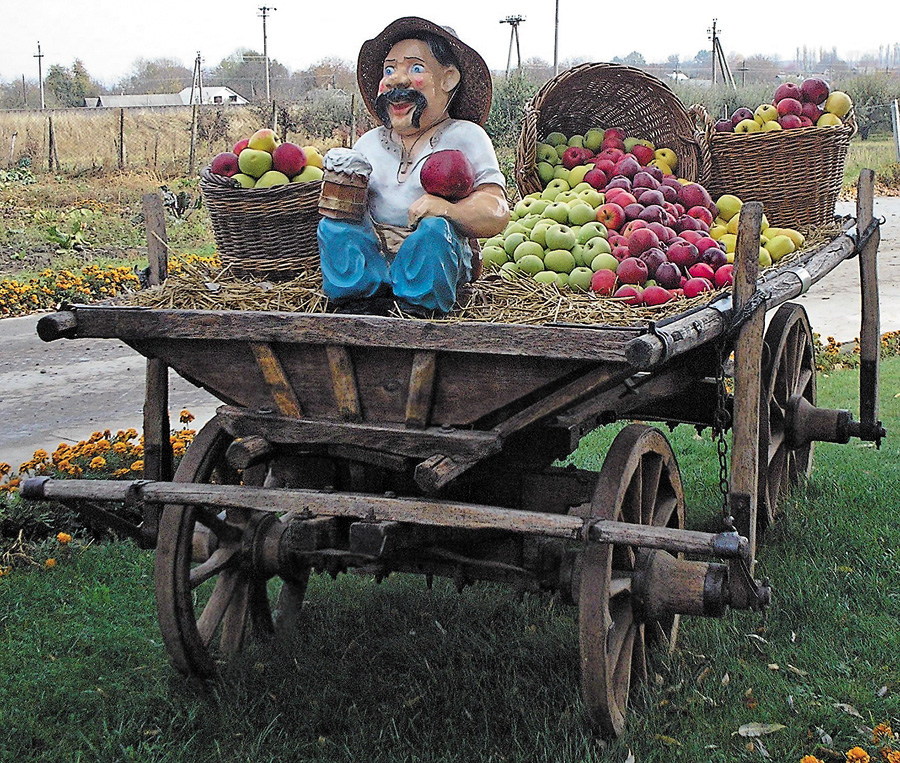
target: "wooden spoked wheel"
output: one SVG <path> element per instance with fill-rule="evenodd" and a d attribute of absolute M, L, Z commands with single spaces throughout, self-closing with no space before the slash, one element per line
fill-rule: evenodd
<path fill-rule="evenodd" d="M 591 720 L 608 736 L 619 736 L 624 726 L 631 681 L 645 680 L 647 673 L 646 638 L 661 633 L 673 647 L 678 625 L 677 615 L 665 623 L 641 621 L 639 603 L 633 594 L 632 583 L 642 552 L 633 548 L 604 543 L 587 542 L 584 550 L 578 598 L 582 693 Z M 668 440 L 659 430 L 644 425 L 630 424 L 617 435 L 603 463 L 591 507 L 591 518 L 673 528 L 684 528 L 684 495 L 677 463 Z"/>
<path fill-rule="evenodd" d="M 269 600 L 268 580 L 274 576 L 260 562 L 264 535 L 279 519 L 272 513 L 233 509 L 218 514 L 203 506 L 167 505 L 161 517 L 155 563 L 155 585 L 159 620 L 163 638 L 171 660 L 179 671 L 189 676 L 208 677 L 215 672 L 216 657 L 228 658 L 239 652 L 250 632 L 262 635 L 274 633 L 275 627 Z M 212 484 L 261 484 L 266 472 L 266 465 L 255 466 L 241 474 L 228 465 L 225 454 L 233 439 L 215 417 L 199 433 L 188 449 L 173 478 L 177 482 Z M 290 581 L 285 580 L 278 598 L 278 607 L 290 621 L 302 603 L 308 576 L 307 572 Z"/>
<path fill-rule="evenodd" d="M 813 442 L 797 448 L 791 447 L 787 426 L 788 404 L 793 396 L 800 395 L 812 405 L 816 404 L 815 354 L 812 331 L 803 306 L 787 303 L 780 307 L 772 319 L 765 335 L 761 380 L 759 444 L 759 496 L 758 523 L 762 529 L 774 522 L 787 492 L 812 470 Z"/>

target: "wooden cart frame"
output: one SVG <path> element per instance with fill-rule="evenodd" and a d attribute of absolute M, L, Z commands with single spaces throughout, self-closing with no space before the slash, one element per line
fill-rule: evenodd
<path fill-rule="evenodd" d="M 699 309 L 641 328 L 448 323 L 348 315 L 164 310 L 109 306 L 70 306 L 40 321 L 41 338 L 116 337 L 150 359 L 145 434 L 156 472 L 140 482 L 31 479 L 21 489 L 26 497 L 80 502 L 81 510 L 156 549 L 155 585 L 161 630 L 173 664 L 187 675 L 210 676 L 217 655 L 237 653 L 248 635 L 296 624 L 310 572 L 360 570 L 381 578 L 395 571 L 450 577 L 460 587 L 478 580 L 502 581 L 525 591 L 553 591 L 579 608 L 582 691 L 588 714 L 602 732 L 613 736 L 623 729 L 631 683 L 646 676 L 646 644 L 655 638 L 674 643 L 681 614 L 718 616 L 730 608 L 764 608 L 769 586 L 753 578 L 757 531 L 773 521 L 787 489 L 810 471 L 813 441 L 847 442 L 852 435 L 879 443 L 884 432 L 877 418 L 879 331 L 875 262 L 880 230 L 872 215 L 874 175 L 863 171 L 857 214 L 836 238 L 798 261 L 758 277 L 757 254 L 762 207 L 749 202 L 742 213 L 733 294 Z M 803 309 L 791 302 L 845 259 L 859 255 L 862 278 L 861 418 L 816 407 L 813 334 Z M 732 429 L 730 483 L 724 484 L 732 517 L 718 534 L 685 530 L 685 498 L 675 455 L 662 431 L 642 423 L 629 424 L 616 436 L 599 473 L 555 466 L 591 430 L 621 419 Z M 207 389 L 226 403 L 195 438 L 172 480 L 166 479 L 167 401 L 157 371 L 161 363 Z M 95 502 L 123 502 L 144 509 L 141 526 L 130 526 Z M 724 394 L 723 364 L 734 351 L 733 395 Z M 283 580 L 277 599 L 270 602 L 268 581 Z M 763 314 L 778 308 L 766 332 Z"/>

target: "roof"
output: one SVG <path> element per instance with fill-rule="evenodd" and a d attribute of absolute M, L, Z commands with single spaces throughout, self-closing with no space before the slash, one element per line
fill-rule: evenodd
<path fill-rule="evenodd" d="M 136 95 L 102 95 L 85 99 L 85 105 L 93 107 L 111 107 L 115 108 L 132 107 L 184 106 L 181 97 L 177 94 L 138 94 Z"/>
<path fill-rule="evenodd" d="M 215 86 L 209 87 L 205 86 L 202 88 L 203 104 L 224 103 L 228 103 L 247 104 L 248 102 L 245 98 L 230 88 L 225 86 Z M 188 104 L 192 103 L 191 96 L 192 87 L 186 87 L 180 91 L 179 95 L 183 104 Z M 195 87 L 193 90 L 193 102 L 199 102 L 199 89 Z M 219 101 L 215 101 L 218 97 Z"/>

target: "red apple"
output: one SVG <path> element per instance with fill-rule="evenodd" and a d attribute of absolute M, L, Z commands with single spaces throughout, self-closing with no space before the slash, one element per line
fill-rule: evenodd
<path fill-rule="evenodd" d="M 471 194 L 474 186 L 475 174 L 472 164 L 463 152 L 455 149 L 448 149 L 434 152 L 425 159 L 420 172 L 420 178 L 422 186 L 427 193 L 451 200 L 459 200 Z"/>
<path fill-rule="evenodd" d="M 222 176 L 230 177 L 236 174 L 240 171 L 238 165 L 238 157 L 236 153 L 232 152 L 224 152 L 215 156 L 210 165 L 210 171 L 214 174 Z"/>
<path fill-rule="evenodd" d="M 668 289 L 672 289 L 680 287 L 682 275 L 680 269 L 674 263 L 667 261 L 659 265 L 656 270 L 655 279 L 661 286 Z"/>
<path fill-rule="evenodd" d="M 822 104 L 827 98 L 830 92 L 830 88 L 824 80 L 817 78 L 808 78 L 803 81 L 800 86 L 802 100 L 810 102 L 817 105 Z"/>
<path fill-rule="evenodd" d="M 802 127 L 803 125 L 801 117 L 794 114 L 787 114 L 779 118 L 778 121 L 784 130 L 791 129 L 796 129 Z"/>
<path fill-rule="evenodd" d="M 675 235 L 675 231 L 663 223 L 657 222 L 648 223 L 647 228 L 653 231 L 657 236 L 661 243 L 667 243 L 673 239 Z"/>
<path fill-rule="evenodd" d="M 622 298 L 625 304 L 634 306 L 638 306 L 642 304 L 641 289 L 634 285 L 623 285 L 613 293 L 613 297 Z"/>
<path fill-rule="evenodd" d="M 644 262 L 647 268 L 649 278 L 655 278 L 656 271 L 660 265 L 668 261 L 664 252 L 659 247 L 651 247 L 640 254 L 639 258 Z"/>
<path fill-rule="evenodd" d="M 734 125 L 731 119 L 720 119 L 715 123 L 714 127 L 715 131 L 720 132 L 734 132 Z"/>
<path fill-rule="evenodd" d="M 304 150 L 295 144 L 290 142 L 283 142 L 276 147 L 273 153 L 273 169 L 281 172 L 291 178 L 300 173 L 306 165 L 306 156 Z"/>
<path fill-rule="evenodd" d="M 683 204 L 686 209 L 696 206 L 708 207 L 712 200 L 707 190 L 701 185 L 697 183 L 689 183 L 681 187 L 678 200 Z"/>
<path fill-rule="evenodd" d="M 613 202 L 608 202 L 599 206 L 596 211 L 596 220 L 611 230 L 618 230 L 626 223 L 624 208 L 618 204 Z"/>
<path fill-rule="evenodd" d="M 708 226 L 712 225 L 714 217 L 708 208 L 704 206 L 693 206 L 688 209 L 686 213 L 687 215 L 705 222 Z"/>
<path fill-rule="evenodd" d="M 632 235 L 634 231 L 644 228 L 648 226 L 647 222 L 639 219 L 635 219 L 628 222 L 623 229 L 622 232 L 626 239 Z"/>
<path fill-rule="evenodd" d="M 732 125 L 737 125 L 741 121 L 754 118 L 753 112 L 749 108 L 741 107 L 734 111 L 731 116 Z"/>
<path fill-rule="evenodd" d="M 233 149 L 233 153 L 238 154 L 244 149 L 248 147 L 249 138 L 241 140 L 236 143 Z"/>
<path fill-rule="evenodd" d="M 636 257 L 628 257 L 620 262 L 615 273 L 622 284 L 642 284 L 648 279 L 648 269 L 646 264 L 640 259 Z"/>
<path fill-rule="evenodd" d="M 656 222 L 662 224 L 666 223 L 668 220 L 668 216 L 663 207 L 657 204 L 651 204 L 644 207 L 644 209 L 638 214 L 638 219 L 646 221 L 648 223 Z M 657 193 L 652 191 L 648 193 Z"/>
<path fill-rule="evenodd" d="M 633 156 L 626 155 L 616 163 L 616 174 L 623 175 L 628 178 L 632 178 L 641 170 L 641 166 Z"/>
<path fill-rule="evenodd" d="M 713 290 L 713 283 L 705 278 L 690 278 L 684 283 L 683 287 L 685 296 L 689 298 L 695 297 L 704 292 Z"/>
<path fill-rule="evenodd" d="M 638 189 L 636 188 L 659 190 L 661 183 L 643 168 L 641 171 L 635 174 L 634 178 L 632 178 L 632 189 Z"/>
<path fill-rule="evenodd" d="M 697 246 L 700 241 L 707 237 L 703 232 L 695 230 L 685 230 L 680 233 L 680 237 L 682 240 Z"/>
<path fill-rule="evenodd" d="M 603 148 L 597 155 L 598 158 L 609 160 L 615 163 L 624 156 L 625 151 L 617 148 Z"/>
<path fill-rule="evenodd" d="M 626 219 L 629 221 L 638 219 L 644 208 L 640 203 L 635 202 L 627 205 L 624 207 Z"/>
<path fill-rule="evenodd" d="M 776 89 L 773 100 L 773 104 L 777 105 L 785 99 L 793 99 L 799 101 L 802 99 L 800 86 L 792 82 L 787 82 L 782 84 Z"/>
<path fill-rule="evenodd" d="M 803 107 L 799 99 L 791 97 L 786 97 L 777 102 L 777 109 L 780 117 L 788 114 L 792 114 L 798 116 L 802 115 Z"/>
<path fill-rule="evenodd" d="M 627 244 L 620 244 L 612 248 L 612 253 L 615 258 L 621 262 L 623 260 L 630 256 L 630 252 Z"/>
<path fill-rule="evenodd" d="M 627 134 L 623 127 L 614 126 L 606 129 L 604 133 L 604 138 L 615 137 L 624 142 Z"/>
<path fill-rule="evenodd" d="M 613 149 L 622 151 L 624 154 L 625 150 L 624 140 L 614 136 L 605 135 L 601 145 L 601 150 L 608 150 Z"/>
<path fill-rule="evenodd" d="M 637 256 L 651 248 L 659 248 L 660 242 L 658 236 L 649 228 L 644 227 L 632 230 L 628 240 L 628 246 L 632 256 Z"/>
<path fill-rule="evenodd" d="M 593 158 L 594 169 L 602 171 L 608 178 L 614 177 L 615 162 L 610 159 L 601 157 L 598 155 Z"/>
<path fill-rule="evenodd" d="M 698 251 L 700 249 L 701 261 L 707 263 L 715 272 L 727 263 L 727 256 L 723 249 L 718 246 L 709 246 L 702 249 L 698 244 Z M 705 239 L 705 241 L 713 239 Z"/>
<path fill-rule="evenodd" d="M 655 153 L 653 149 L 642 144 L 636 144 L 631 151 L 635 158 L 642 166 L 646 166 L 651 161 L 655 158 Z"/>
<path fill-rule="evenodd" d="M 632 184 L 630 179 L 621 175 L 614 175 L 609 181 L 607 185 L 607 190 L 615 188 L 620 188 L 629 192 L 632 190 Z"/>
<path fill-rule="evenodd" d="M 699 252 L 696 246 L 686 241 L 682 242 L 671 243 L 667 249 L 666 254 L 670 262 L 674 263 L 686 271 L 699 260 Z"/>
<path fill-rule="evenodd" d="M 608 184 L 605 193 L 605 198 L 606 202 L 616 204 L 623 207 L 631 203 L 636 203 L 636 198 L 632 193 L 624 188 L 616 186 L 610 187 Z"/>
<path fill-rule="evenodd" d="M 654 205 L 662 207 L 665 202 L 665 199 L 661 191 L 650 188 L 643 188 L 637 196 L 637 201 L 645 206 L 649 206 Z"/>
<path fill-rule="evenodd" d="M 716 270 L 714 278 L 715 285 L 720 288 L 729 285 L 733 282 L 733 265 L 729 263 L 722 266 Z"/>
<path fill-rule="evenodd" d="M 607 269 L 601 269 L 595 272 L 591 280 L 591 290 L 598 294 L 606 296 L 612 294 L 616 286 L 616 275 L 614 271 Z"/>
<path fill-rule="evenodd" d="M 571 146 L 563 152 L 561 159 L 562 164 L 568 169 L 572 169 L 576 166 L 586 163 L 585 158 L 592 155 L 590 151 L 581 147 L 575 146 Z"/>
<path fill-rule="evenodd" d="M 702 261 L 696 263 L 688 269 L 689 275 L 694 278 L 703 278 L 712 281 L 714 277 L 714 269 L 708 264 Z"/>
<path fill-rule="evenodd" d="M 814 125 L 823 112 L 816 104 L 805 100 L 802 104 L 802 110 L 801 117 L 807 117 Z"/>
<path fill-rule="evenodd" d="M 652 306 L 663 304 L 674 298 L 672 293 L 661 285 L 651 285 L 644 289 L 642 295 L 643 305 Z"/>
<path fill-rule="evenodd" d="M 809 117 L 802 115 L 800 117 L 800 127 L 809 127 L 815 124 Z"/>
<path fill-rule="evenodd" d="M 587 172 L 584 177 L 584 182 L 586 182 L 594 188 L 600 190 L 605 189 L 608 179 L 605 173 L 595 167 Z"/>

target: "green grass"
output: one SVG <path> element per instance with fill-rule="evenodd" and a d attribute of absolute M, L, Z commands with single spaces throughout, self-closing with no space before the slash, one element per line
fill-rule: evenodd
<path fill-rule="evenodd" d="M 900 182 L 900 164 L 897 159 L 893 135 L 872 135 L 868 140 L 863 140 L 857 136 L 851 142 L 847 157 L 844 174 L 844 187 L 855 186 L 861 169 L 867 168 L 875 170 L 877 182 L 896 188 Z"/>
<path fill-rule="evenodd" d="M 880 451 L 859 443 L 817 446 L 814 478 L 789 499 L 783 520 L 762 540 L 757 574 L 771 576 L 775 598 L 766 616 L 736 611 L 719 620 L 685 619 L 674 656 L 656 655 L 652 682 L 634 693 L 625 737 L 607 745 L 593 738 L 585 721 L 578 688 L 578 654 L 575 612 L 549 597 L 519 598 L 500 586 L 476 585 L 461 593 L 439 580 L 430 593 L 418 577 L 395 576 L 380 585 L 358 576 L 314 577 L 300 630 L 284 642 L 254 646 L 210 684 L 185 681 L 168 664 L 156 622 L 152 588 L 152 554 L 127 543 L 60 548 L 55 569 L 16 570 L 0 582 L 0 760 L 21 761 L 590 761 L 622 763 L 631 749 L 638 761 L 758 761 L 761 753 L 734 732 L 745 722 L 781 723 L 787 728 L 760 739 L 773 761 L 798 761 L 807 752 L 832 760 L 818 747 L 821 730 L 834 739 L 827 747 L 842 752 L 859 743 L 874 753 L 865 729 L 883 720 L 900 727 L 900 615 L 897 508 L 900 504 L 900 358 L 882 364 L 882 416 L 890 436 Z M 690 527 L 707 527 L 720 508 L 713 443 L 682 426 L 671 436 L 687 489 Z M 842 371 L 820 379 L 820 405 L 855 408 L 857 372 Z M 598 466 L 612 433 L 603 430 L 584 444 L 575 457 L 584 466 Z M 855 707 L 862 719 L 847 713 L 839 704 Z"/>

